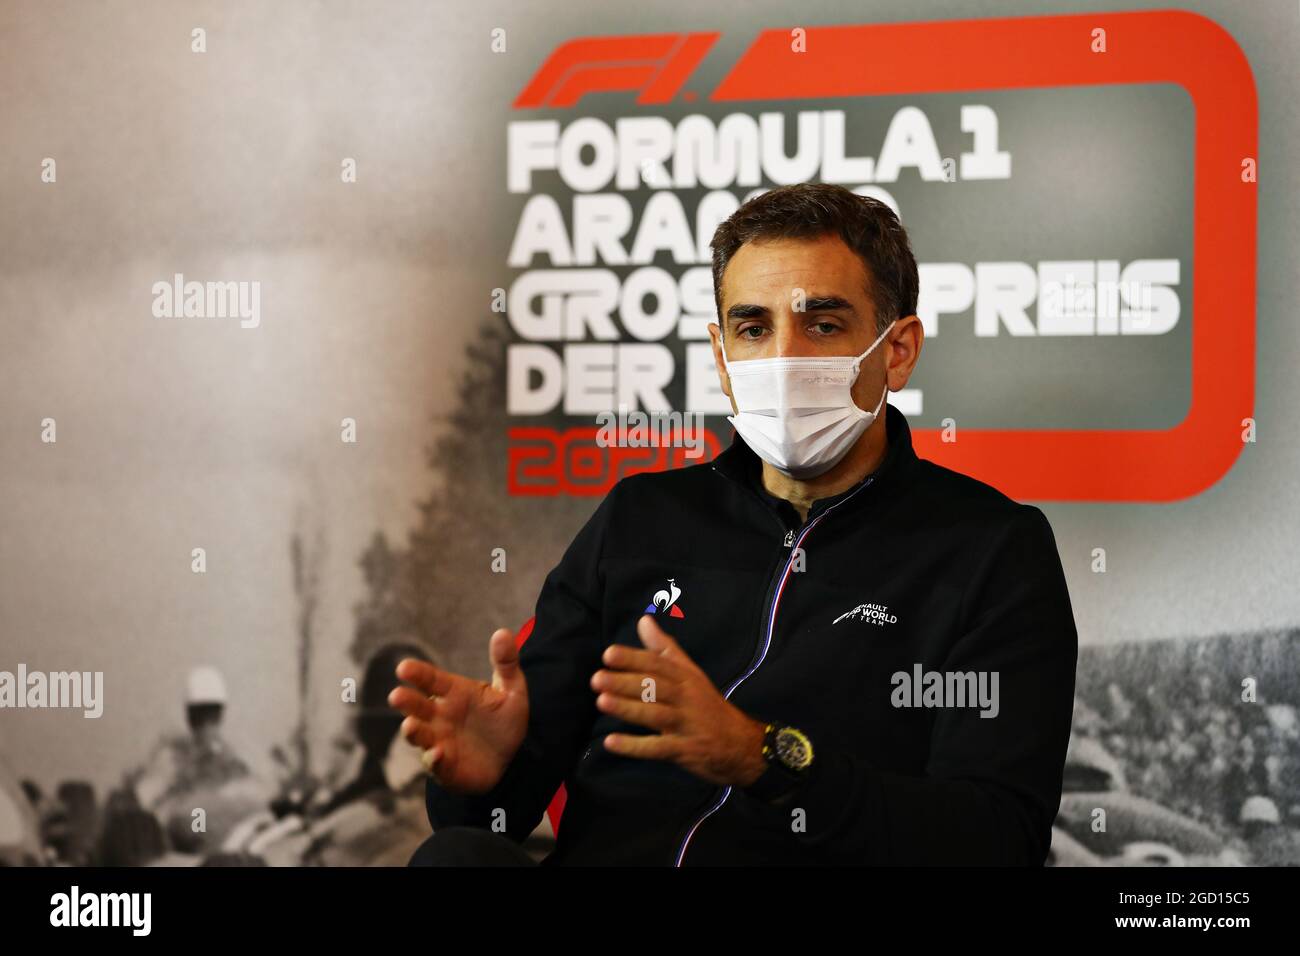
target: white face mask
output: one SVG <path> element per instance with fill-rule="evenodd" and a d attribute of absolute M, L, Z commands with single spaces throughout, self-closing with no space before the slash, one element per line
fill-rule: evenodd
<path fill-rule="evenodd" d="M 896 322 L 891 322 L 866 351 L 856 356 L 800 357 L 778 357 L 728 362 L 723 342 L 723 356 L 738 414 L 727 419 L 757 455 L 798 481 L 818 476 L 838 464 L 876 418 L 888 394 L 887 384 L 874 411 L 866 413 L 853 402 L 851 391 L 863 361 L 885 337 Z"/>

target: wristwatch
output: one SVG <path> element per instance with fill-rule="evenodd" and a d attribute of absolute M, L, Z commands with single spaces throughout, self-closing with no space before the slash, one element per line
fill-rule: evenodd
<path fill-rule="evenodd" d="M 766 762 L 766 768 L 757 780 L 742 789 L 745 793 L 768 804 L 781 805 L 805 782 L 810 774 L 813 758 L 813 746 L 807 735 L 794 727 L 770 720 L 765 726 L 765 735 L 762 753 Z"/>

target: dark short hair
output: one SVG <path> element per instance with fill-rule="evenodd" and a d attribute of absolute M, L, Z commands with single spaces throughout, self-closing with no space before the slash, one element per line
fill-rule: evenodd
<path fill-rule="evenodd" d="M 832 184 L 806 183 L 777 187 L 742 204 L 728 219 L 719 225 L 711 242 L 713 283 L 719 322 L 723 320 L 721 294 L 723 273 L 732 257 L 746 243 L 757 240 L 794 239 L 814 239 L 835 233 L 861 258 L 870 280 L 867 290 L 876 312 L 876 334 L 882 333 L 892 320 L 916 313 L 919 282 L 916 263 L 906 232 L 892 208 L 877 199 L 861 196 L 842 186 Z"/>

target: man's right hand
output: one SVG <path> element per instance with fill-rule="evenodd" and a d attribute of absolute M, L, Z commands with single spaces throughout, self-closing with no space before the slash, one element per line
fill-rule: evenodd
<path fill-rule="evenodd" d="M 492 683 L 470 679 L 413 658 L 403 659 L 396 668 L 397 678 L 420 689 L 397 686 L 388 696 L 388 704 L 407 716 L 400 728 L 405 739 L 423 750 L 422 760 L 438 784 L 451 793 L 466 794 L 486 793 L 496 785 L 526 736 L 529 716 L 528 693 L 513 634 L 508 628 L 495 630 L 488 645 L 493 671 Z"/>

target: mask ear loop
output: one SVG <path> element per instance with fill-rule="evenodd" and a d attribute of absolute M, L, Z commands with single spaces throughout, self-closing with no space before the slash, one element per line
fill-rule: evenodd
<path fill-rule="evenodd" d="M 872 414 L 873 416 L 873 420 L 877 417 L 886 400 L 889 390 L 887 381 L 883 390 L 881 398 Z"/>
<path fill-rule="evenodd" d="M 855 374 L 860 371 L 860 364 L 876 347 L 885 337 L 896 323 L 897 318 L 889 323 L 886 328 L 864 352 L 854 358 L 854 370 Z"/>

